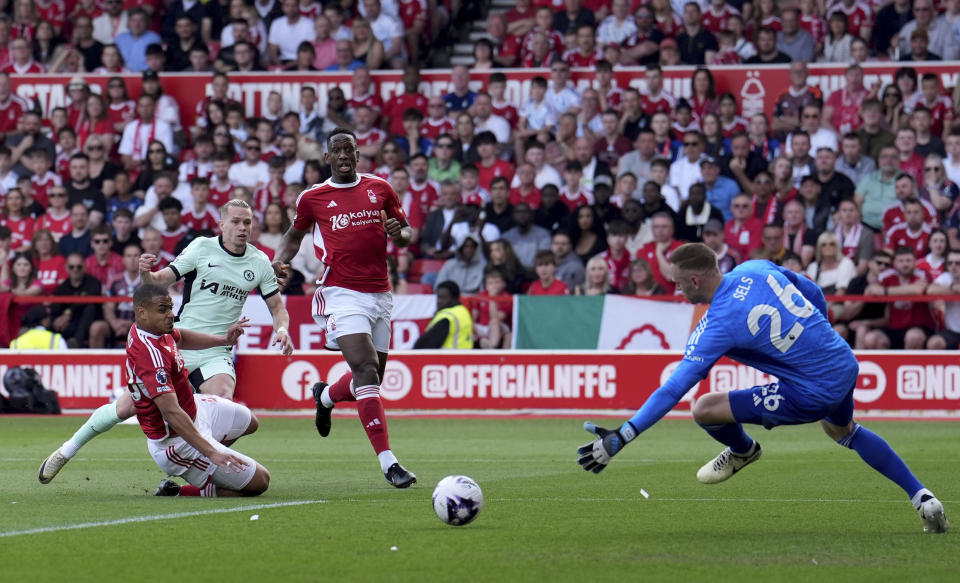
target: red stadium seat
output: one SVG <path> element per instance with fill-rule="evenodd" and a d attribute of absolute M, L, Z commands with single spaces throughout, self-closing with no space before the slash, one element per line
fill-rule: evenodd
<path fill-rule="evenodd" d="M 407 294 L 432 294 L 433 292 L 432 286 L 428 284 L 418 283 L 407 283 Z"/>
<path fill-rule="evenodd" d="M 423 273 L 439 272 L 442 267 L 444 262 L 443 260 L 427 259 L 417 259 L 412 264 L 408 273 L 408 281 L 412 283 L 419 283 Z"/>

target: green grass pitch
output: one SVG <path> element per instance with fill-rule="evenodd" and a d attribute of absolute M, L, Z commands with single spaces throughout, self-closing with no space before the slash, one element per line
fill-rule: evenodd
<path fill-rule="evenodd" d="M 584 473 L 575 462 L 575 448 L 590 439 L 576 419 L 390 419 L 392 445 L 403 463 L 418 475 L 419 483 L 409 490 L 392 490 L 384 480 L 357 418 L 335 417 L 332 436 L 320 440 L 307 418 L 264 418 L 257 434 L 241 439 L 235 447 L 266 465 L 273 475 L 270 491 L 256 499 L 155 498 L 149 495 L 163 476 L 146 453 L 145 439 L 137 426 L 121 426 L 92 442 L 46 487 L 35 478 L 40 461 L 72 432 L 81 418 L 0 418 L 0 580 L 12 583 L 48 581 L 362 581 L 825 581 L 960 581 L 960 534 L 924 535 L 918 515 L 898 488 L 861 462 L 855 453 L 833 444 L 815 425 L 751 431 L 764 445 L 764 457 L 724 484 L 704 487 L 695 480 L 696 470 L 721 449 L 690 420 L 666 420 L 633 442 L 600 476 Z M 871 422 L 866 424 L 888 439 L 916 473 L 944 501 L 948 515 L 960 527 L 960 427 L 954 422 Z M 485 507 L 475 522 L 459 529 L 439 522 L 429 502 L 434 483 L 449 474 L 466 474 L 477 480 L 485 493 Z M 67 530 L 61 527 L 110 522 Z"/>

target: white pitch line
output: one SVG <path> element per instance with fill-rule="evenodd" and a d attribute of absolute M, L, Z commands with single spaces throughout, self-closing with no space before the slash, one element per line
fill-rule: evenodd
<path fill-rule="evenodd" d="M 302 500 L 285 502 L 253 505 L 230 508 L 223 508 L 191 512 L 185 512 L 160 515 L 151 515 L 126 518 L 108 521 L 92 522 L 64 525 L 44 527 L 15 531 L 0 532 L 0 538 L 19 536 L 24 535 L 91 528 L 136 523 L 164 520 L 206 515 L 240 512 L 255 510 L 323 503 L 327 500 Z"/>

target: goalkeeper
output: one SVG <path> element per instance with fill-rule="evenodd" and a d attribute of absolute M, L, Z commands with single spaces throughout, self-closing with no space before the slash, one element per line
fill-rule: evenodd
<path fill-rule="evenodd" d="M 716 254 L 704 244 L 696 243 L 679 246 L 670 256 L 672 279 L 690 302 L 711 305 L 689 337 L 683 359 L 666 383 L 657 389 L 631 419 L 611 431 L 587 422 L 584 427 L 598 438 L 579 448 L 579 463 L 586 470 L 599 473 L 623 447 L 662 418 L 698 382 L 704 378 L 717 360 L 724 355 L 780 379 L 776 383 L 723 393 L 709 393 L 699 398 L 693 406 L 693 419 L 726 448 L 697 472 L 698 481 L 708 484 L 723 482 L 761 456 L 761 445 L 744 431 L 743 423 L 762 425 L 766 428 L 819 421 L 826 434 L 842 446 L 855 450 L 865 462 L 902 488 L 920 514 L 925 532 L 947 532 L 948 524 L 942 504 L 914 475 L 884 439 L 853 420 L 853 393 L 860 368 L 851 349 L 830 327 L 824 295 L 814 283 L 768 261 L 748 261 L 723 276 L 718 269 Z"/>

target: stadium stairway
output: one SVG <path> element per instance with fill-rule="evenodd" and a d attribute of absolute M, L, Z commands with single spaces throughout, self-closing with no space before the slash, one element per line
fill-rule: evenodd
<path fill-rule="evenodd" d="M 454 44 L 449 63 L 451 66 L 460 64 L 469 66 L 473 64 L 473 47 L 475 42 L 482 38 L 490 38 L 486 31 L 486 18 L 480 18 L 470 23 L 465 35 L 461 35 L 459 41 Z M 512 0 L 491 0 L 488 13 L 493 14 L 509 11 L 516 3 Z"/>

